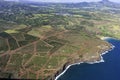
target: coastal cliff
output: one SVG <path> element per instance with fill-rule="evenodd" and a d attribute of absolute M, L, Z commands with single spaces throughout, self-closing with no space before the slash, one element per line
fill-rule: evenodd
<path fill-rule="evenodd" d="M 1 71 L 1 74 L 5 75 L 0 77 L 4 78 L 8 78 L 10 75 L 10 78 L 31 79 L 51 80 L 55 80 L 55 78 L 65 71 L 70 65 L 75 64 L 82 62 L 90 62 L 99 61 L 101 58 L 100 54 L 107 50 L 109 50 L 111 45 L 105 41 L 101 40 L 95 36 L 91 34 L 87 33 L 84 29 L 82 30 L 77 30 L 79 31 L 73 30 L 65 30 L 53 31 L 54 35 L 52 34 L 50 34 L 44 38 L 40 39 L 31 35 L 26 34 L 24 33 L 20 34 L 19 32 L 12 34 L 16 31 L 9 32 L 12 30 L 8 30 L 2 33 L 0 33 L 1 37 L 1 41 L 5 40 L 3 39 L 8 39 L 8 43 L 7 41 L 4 41 L 5 46 L 1 46 L 3 49 L 3 47 L 7 47 L 11 49 L 5 52 L 1 51 L 1 56 L 0 54 L 1 60 L 1 64 L 5 64 L 0 67 Z M 21 42 L 23 42 L 29 39 L 29 43 L 28 43 L 21 45 L 17 36 L 17 35 L 21 36 L 21 40 Z M 2 36 L 5 35 L 9 37 Z M 13 46 L 16 45 L 16 47 Z M 22 37 L 23 36 L 24 34 L 24 37 Z M 12 39 L 13 41 L 10 40 Z"/>
<path fill-rule="evenodd" d="M 84 59 L 80 58 L 82 59 L 74 59 L 73 61 L 69 61 L 67 62 L 63 65 L 62 66 L 54 75 L 49 77 L 48 80 L 57 80 L 60 76 L 64 74 L 64 73 L 70 66 L 82 63 L 92 63 L 101 62 L 102 61 L 101 57 L 102 59 L 102 55 L 106 53 L 114 47 L 109 43 L 107 42 L 104 44 L 96 47 L 100 47 L 99 48 L 98 52 L 96 52 L 97 56 L 89 56 L 89 58 L 88 59 L 82 58 Z M 86 57 L 88 57 L 87 55 Z"/>

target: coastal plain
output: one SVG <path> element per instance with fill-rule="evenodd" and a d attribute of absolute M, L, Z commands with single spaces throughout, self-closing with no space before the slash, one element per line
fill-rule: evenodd
<path fill-rule="evenodd" d="M 101 58 L 100 54 L 110 49 L 111 49 L 111 44 L 105 41 L 100 39 L 100 38 L 105 36 L 114 37 L 119 39 L 120 37 L 119 33 L 120 33 L 119 27 L 120 29 L 119 16 L 119 11 L 113 10 L 115 9 L 110 6 L 107 5 L 110 3 L 115 5 L 115 3 L 102 1 L 102 4 L 101 2 L 91 3 L 87 3 L 87 5 L 81 5 L 84 3 L 73 4 L 65 3 L 67 4 L 57 3 L 48 3 L 50 4 L 44 3 L 20 3 L 4 1 L 1 1 L 0 4 L 1 5 L 0 9 L 2 10 L 0 13 L 0 78 L 19 79 L 29 79 L 50 80 L 54 80 L 59 74 L 63 72 L 67 66 L 75 63 L 84 62 L 90 62 L 99 61 Z M 95 6 L 99 4 L 100 6 L 104 4 L 105 5 L 100 8 Z"/>

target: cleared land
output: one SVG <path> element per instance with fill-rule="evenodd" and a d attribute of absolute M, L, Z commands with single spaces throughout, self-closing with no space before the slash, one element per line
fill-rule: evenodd
<path fill-rule="evenodd" d="M 102 48 L 96 46 L 104 46 L 108 47 L 102 50 L 110 48 L 109 47 L 109 44 L 103 41 L 102 41 L 95 37 L 93 37 L 87 33 L 86 33 L 82 30 L 78 31 L 74 30 L 70 30 L 64 31 L 66 30 L 60 31 L 62 30 L 57 30 L 53 33 L 56 33 L 54 34 L 45 35 L 44 38 L 39 38 L 23 33 L 17 33 L 11 34 L 13 33 L 8 33 L 4 32 L 5 36 L 4 37 L 2 32 L 1 35 L 2 35 L 0 39 L 0 40 L 4 42 L 1 43 L 1 49 L 5 51 L 0 54 L 1 59 L 0 61 L 1 65 L 0 69 L 2 70 L 1 74 L 4 73 L 3 76 L 4 74 L 3 78 L 8 78 L 8 76 L 12 78 L 33 79 L 39 79 L 43 80 L 48 78 L 49 77 L 54 75 L 57 71 L 62 68 L 64 64 L 68 62 L 73 63 L 76 61 L 80 61 L 95 60 L 94 57 L 99 56 L 99 51 L 103 49 Z M 8 40 L 8 42 L 6 41 L 5 43 L 5 40 Z M 7 49 L 9 48 L 10 50 Z M 3 45 L 4 43 L 4 47 Z"/>
<path fill-rule="evenodd" d="M 39 4 L 32 4 L 34 3 L 25 4 L 10 2 L 0 1 L 0 56 L 0 78 L 10 78 L 29 79 L 50 80 L 54 80 L 55 76 L 59 74 L 67 65 L 77 62 L 84 61 L 90 61 L 99 60 L 100 58 L 100 53 L 110 48 L 110 44 L 106 42 L 99 39 L 99 37 L 104 36 L 114 37 L 119 39 L 120 37 L 120 13 L 120 8 L 119 4 L 111 3 L 112 4 L 101 2 L 97 2 L 92 4 L 90 3 L 85 3 L 86 5 L 80 4 L 82 3 L 76 4 L 62 4 L 57 3 L 53 4 L 54 3 L 46 4 L 47 3 Z M 115 6 L 117 5 L 118 7 Z"/>

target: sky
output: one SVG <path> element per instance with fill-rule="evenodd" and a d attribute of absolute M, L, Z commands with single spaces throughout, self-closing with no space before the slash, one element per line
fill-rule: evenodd
<path fill-rule="evenodd" d="M 100 0 L 18 0 L 21 1 L 33 1 L 37 2 L 35 1 L 40 2 L 64 2 L 62 3 L 67 2 L 74 2 L 72 3 L 81 2 L 93 2 L 102 1 Z M 108 0 L 114 2 L 119 2 L 120 4 L 120 0 Z M 10 0 L 13 1 L 19 1 L 17 0 Z"/>

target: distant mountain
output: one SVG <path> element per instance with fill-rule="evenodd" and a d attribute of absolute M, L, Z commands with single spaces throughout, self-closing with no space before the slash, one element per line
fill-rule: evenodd
<path fill-rule="evenodd" d="M 112 2 L 108 0 L 104 0 L 97 2 L 86 2 L 74 3 L 49 3 L 39 2 L 35 2 L 27 0 L 3 0 L 0 2 L 9 1 L 13 1 L 11 2 L 16 1 L 17 1 L 17 6 L 18 5 L 21 5 L 21 4 L 18 4 L 18 2 L 22 3 L 22 4 L 27 4 L 29 7 L 29 5 L 36 6 L 40 6 L 38 7 L 42 6 L 46 6 L 53 7 L 53 5 L 56 6 L 55 8 L 57 8 L 57 5 L 59 4 L 65 8 L 76 8 L 85 10 L 90 11 L 97 11 L 95 10 L 109 13 L 120 13 L 120 3 L 118 3 Z M 0 3 L 1 5 L 0 6 L 3 5 L 4 7 L 3 3 Z M 22 7 L 23 6 L 25 5 L 22 5 Z"/>
<path fill-rule="evenodd" d="M 103 1 L 95 2 L 85 2 L 77 3 L 78 5 L 76 6 L 81 7 L 109 7 L 116 8 L 120 8 L 120 4 L 118 3 L 112 2 L 108 0 L 101 0 Z"/>

